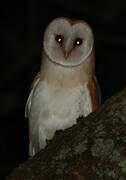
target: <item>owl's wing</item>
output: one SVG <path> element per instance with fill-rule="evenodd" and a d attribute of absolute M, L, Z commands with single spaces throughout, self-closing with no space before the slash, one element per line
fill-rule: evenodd
<path fill-rule="evenodd" d="M 35 77 L 31 86 L 31 91 L 27 100 L 25 108 L 25 117 L 28 118 L 31 106 L 33 93 L 36 87 L 40 80 L 40 73 L 38 73 L 36 77 Z"/>
<path fill-rule="evenodd" d="M 92 111 L 94 111 L 98 108 L 101 103 L 101 91 L 96 77 L 95 76 L 89 81 L 88 86 L 88 88 L 90 93 L 92 104 Z"/>

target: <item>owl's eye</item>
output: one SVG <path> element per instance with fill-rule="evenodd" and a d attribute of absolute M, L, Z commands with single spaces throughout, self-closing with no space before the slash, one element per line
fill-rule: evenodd
<path fill-rule="evenodd" d="M 61 35 L 56 35 L 55 39 L 61 46 L 63 42 L 63 36 Z"/>
<path fill-rule="evenodd" d="M 75 41 L 75 46 L 79 46 L 83 43 L 83 39 L 79 38 L 76 38 Z"/>

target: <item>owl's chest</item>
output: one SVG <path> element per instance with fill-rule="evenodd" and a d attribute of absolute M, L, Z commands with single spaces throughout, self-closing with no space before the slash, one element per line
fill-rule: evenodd
<path fill-rule="evenodd" d="M 55 126 L 60 129 L 64 129 L 76 123 L 76 119 L 80 116 L 87 116 L 92 110 L 91 100 L 89 94 L 88 89 L 86 84 L 72 88 L 64 88 L 53 86 L 50 85 L 44 82 L 40 82 L 37 87 L 35 91 L 33 96 L 32 111 L 32 116 L 40 122 L 45 124 L 47 123 L 51 126 Z"/>

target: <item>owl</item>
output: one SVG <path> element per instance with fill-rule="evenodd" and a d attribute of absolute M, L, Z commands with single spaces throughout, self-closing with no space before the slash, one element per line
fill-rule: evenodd
<path fill-rule="evenodd" d="M 77 119 L 81 116 L 86 116 L 97 109 L 99 105 L 99 90 L 97 80 L 95 76 L 95 72 L 94 51 L 93 49 L 94 45 L 93 34 L 91 29 L 89 25 L 85 22 L 81 20 L 72 20 L 64 17 L 60 17 L 55 19 L 50 23 L 45 31 L 43 41 L 42 60 L 40 70 L 33 83 L 30 94 L 27 101 L 26 105 L 25 114 L 29 121 L 29 155 L 33 156 L 42 149 L 46 146 L 48 140 L 52 139 L 54 135 L 57 130 L 63 130 L 72 126 L 77 123 Z"/>

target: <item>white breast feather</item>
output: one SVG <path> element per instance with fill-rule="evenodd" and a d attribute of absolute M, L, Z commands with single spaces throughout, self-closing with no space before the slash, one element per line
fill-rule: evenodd
<path fill-rule="evenodd" d="M 92 110 L 91 100 L 89 94 L 87 87 L 87 84 L 81 85 L 77 87 L 71 88 L 63 88 L 50 85 L 43 81 L 39 81 L 32 95 L 31 100 L 32 101 L 30 109 L 30 118 L 29 116 L 30 122 L 30 129 L 32 129 L 31 136 L 37 136 L 39 140 L 39 144 L 40 148 L 44 148 L 46 144 L 46 139 L 50 139 L 53 137 L 56 130 L 63 130 L 70 127 L 74 124 L 76 124 L 76 119 L 80 116 L 87 116 Z M 33 146 L 33 150 L 31 151 L 34 151 L 34 143 L 31 145 Z"/>

